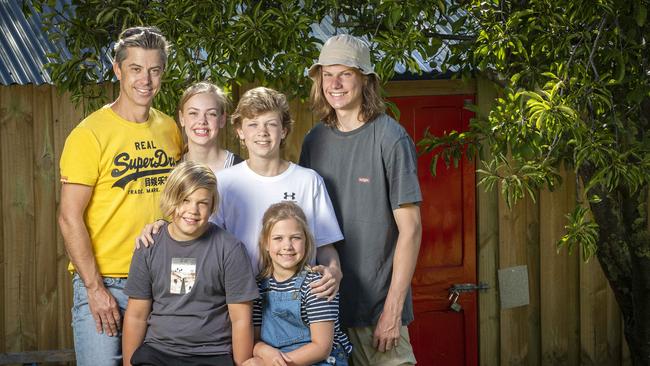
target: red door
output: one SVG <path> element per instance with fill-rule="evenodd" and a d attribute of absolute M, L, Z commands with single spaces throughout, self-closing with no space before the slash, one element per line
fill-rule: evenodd
<path fill-rule="evenodd" d="M 415 321 L 408 327 L 418 364 L 424 366 L 433 365 L 456 366 L 477 365 L 477 296 L 475 292 L 461 293 L 458 303 L 463 307 L 459 313 L 449 309 L 449 289 L 453 284 L 476 283 L 475 165 L 465 159 L 456 169 L 452 165 L 448 170 L 442 159 L 438 161 L 435 178 L 430 172 L 431 154 L 418 157 L 419 178 L 423 197 L 421 211 L 423 226 L 423 237 L 416 270 L 412 283 Z M 401 113 L 400 121 L 416 143 L 421 140 L 427 128 L 433 135 L 441 135 L 445 132 L 466 130 L 472 113 L 462 107 L 466 101 L 473 102 L 474 97 L 466 95 L 457 96 L 398 97 L 390 99 L 397 104 Z"/>

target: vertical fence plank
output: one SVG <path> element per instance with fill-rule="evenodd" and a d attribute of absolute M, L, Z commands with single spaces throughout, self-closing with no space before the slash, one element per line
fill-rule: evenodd
<path fill-rule="evenodd" d="M 227 136 L 225 139 L 225 145 L 222 145 L 231 151 L 236 153 L 244 159 L 247 159 L 248 153 L 244 143 L 240 141 L 234 128 L 230 122 L 232 121 L 229 117 L 229 125 L 227 131 Z M 232 89 L 231 99 L 233 103 L 232 110 L 235 110 L 238 102 L 242 95 L 247 91 L 255 87 L 260 86 L 257 84 L 247 83 L 242 85 L 234 85 Z M 232 135 L 232 138 L 227 137 Z"/>
<path fill-rule="evenodd" d="M 477 188 L 478 213 L 478 281 L 490 284 L 490 289 L 478 294 L 479 306 L 479 364 L 483 366 L 498 365 L 500 360 L 499 347 L 500 334 L 497 271 L 499 252 L 498 245 L 499 239 L 498 216 L 494 214 L 498 211 L 498 195 L 496 191 L 486 192 L 481 188 Z"/>
<path fill-rule="evenodd" d="M 498 193 L 496 189 L 488 192 L 482 187 L 477 187 L 476 195 L 477 199 L 478 259 L 478 281 L 490 284 L 490 290 L 478 293 L 479 341 L 479 365 L 484 366 L 498 365 L 500 360 L 499 349 L 500 340 L 498 291 L 496 275 L 499 263 L 499 213 Z M 488 80 L 482 78 L 477 81 L 477 103 L 479 110 L 479 118 L 486 118 L 497 95 L 496 90 Z M 483 152 L 485 159 L 489 160 L 492 156 L 486 147 Z"/>
<path fill-rule="evenodd" d="M 621 322 L 620 313 L 612 292 L 596 258 L 591 258 L 589 262 L 581 261 L 580 266 L 580 321 L 581 365 L 612 365 L 619 364 L 621 359 L 620 345 L 621 333 Z"/>
<path fill-rule="evenodd" d="M 7 350 L 12 351 L 36 349 L 36 322 L 34 316 L 36 312 L 35 285 L 35 269 L 32 262 L 35 254 L 34 235 L 33 159 L 32 124 L 32 86 L 21 86 L 10 89 L 2 87 L 3 98 L 6 108 L 5 116 L 0 127 L 0 146 L 2 158 L 2 216 L 4 230 L 3 235 L 5 246 L 5 301 L 5 318 Z"/>
<path fill-rule="evenodd" d="M 579 268 L 579 255 L 571 254 L 563 247 L 559 252 L 556 248 L 556 243 L 564 233 L 567 220 L 565 216 L 573 207 L 575 198 L 575 182 L 573 178 L 567 178 L 567 174 L 563 172 L 564 182 L 554 193 L 545 190 L 540 193 L 540 204 L 542 215 L 540 220 L 541 282 L 541 319 L 542 365 L 562 365 L 572 366 L 579 364 L 579 329 L 580 313 Z"/>
<path fill-rule="evenodd" d="M 53 146 L 52 105 L 52 88 L 48 85 L 34 88 L 34 132 L 33 136 L 34 146 L 34 183 L 35 205 L 35 223 L 36 267 L 36 295 L 38 300 L 36 314 L 38 325 L 37 349 L 41 350 L 54 349 L 58 347 L 56 336 L 58 326 L 65 326 L 59 322 L 57 309 L 59 304 L 58 300 L 59 292 L 57 285 L 57 257 L 55 212 L 56 214 L 55 166 Z"/>
<path fill-rule="evenodd" d="M 630 350 L 626 340 L 623 335 L 621 338 L 620 344 L 622 356 L 621 359 L 621 365 L 626 366 L 632 365 Z M 650 231 L 650 187 L 647 188 L 648 193 L 646 214 L 647 212 L 647 230 Z M 621 332 L 625 331 L 621 325 Z M 622 324 L 622 318 L 620 314 L 619 316 Z"/>
<path fill-rule="evenodd" d="M 617 365 L 615 364 L 625 365 L 625 361 L 623 357 L 624 352 L 627 348 L 627 344 L 621 331 L 623 322 L 623 318 L 621 316 L 621 312 L 611 287 L 607 284 L 607 294 L 605 298 L 607 303 L 606 307 L 607 315 L 607 339 L 606 337 L 608 359 L 611 360 L 610 365 Z M 598 264 L 598 272 L 602 273 L 603 279 L 605 275 L 600 267 L 600 263 L 595 260 Z"/>
<path fill-rule="evenodd" d="M 528 357 L 528 366 L 537 366 L 541 364 L 541 326 L 540 283 L 541 279 L 540 270 L 540 242 L 539 229 L 540 217 L 539 194 L 536 194 L 535 201 L 528 196 L 526 200 L 527 206 L 526 235 L 526 239 L 530 302 L 527 308 L 527 320 L 529 354 Z"/>
<path fill-rule="evenodd" d="M 60 200 L 60 179 L 59 162 L 62 150 L 66 139 L 71 130 L 79 123 L 83 116 L 82 107 L 75 108 L 70 101 L 68 92 L 61 94 L 53 88 L 52 93 L 53 118 L 54 151 L 55 161 L 54 173 L 55 171 L 56 197 L 57 207 Z M 72 295 L 71 276 L 67 269 L 68 260 L 60 231 L 57 226 L 57 243 L 56 247 L 57 271 L 57 280 L 59 293 L 58 300 L 58 317 L 60 324 L 57 335 L 58 343 L 58 348 L 69 348 L 73 346 L 72 341 L 71 317 Z"/>
<path fill-rule="evenodd" d="M 527 226 L 535 206 L 528 197 L 519 201 L 510 209 L 506 204 L 504 198 L 500 196 L 499 203 L 499 268 L 528 264 L 528 241 L 535 238 L 530 238 Z M 529 319 L 533 315 L 528 305 L 517 308 L 502 310 L 500 316 L 501 345 L 500 345 L 501 365 L 525 365 L 536 364 L 535 355 L 530 350 L 535 348 L 535 339 L 531 335 Z"/>

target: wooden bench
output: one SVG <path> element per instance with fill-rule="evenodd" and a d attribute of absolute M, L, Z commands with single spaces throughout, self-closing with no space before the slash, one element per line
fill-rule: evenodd
<path fill-rule="evenodd" d="M 10 353 L 0 353 L 0 365 L 16 364 L 31 365 L 35 366 L 39 364 L 48 363 L 55 363 L 75 361 L 75 354 L 73 349 L 65 349 L 61 350 L 33 351 Z"/>

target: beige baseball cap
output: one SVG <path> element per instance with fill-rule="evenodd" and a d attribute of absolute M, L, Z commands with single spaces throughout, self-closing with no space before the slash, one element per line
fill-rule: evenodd
<path fill-rule="evenodd" d="M 347 34 L 342 34 L 331 37 L 326 41 L 321 50 L 318 61 L 309 68 L 308 73 L 312 79 L 315 75 L 316 70 L 319 66 L 340 65 L 344 65 L 350 67 L 358 68 L 364 75 L 373 74 L 377 75 L 370 60 L 370 54 L 368 45 L 360 39 Z"/>

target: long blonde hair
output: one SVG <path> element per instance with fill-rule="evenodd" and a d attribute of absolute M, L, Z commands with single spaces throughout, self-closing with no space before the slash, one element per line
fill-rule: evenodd
<path fill-rule="evenodd" d="M 359 113 L 358 120 L 365 123 L 373 120 L 382 113 L 385 113 L 385 104 L 381 96 L 381 88 L 379 80 L 377 76 L 373 74 L 365 75 L 355 68 L 349 68 L 363 79 L 361 109 Z M 312 110 L 323 123 L 331 127 L 336 127 L 338 122 L 335 109 L 329 103 L 325 97 L 322 85 L 322 66 L 318 65 L 314 71 L 312 78 L 313 82 L 310 93 L 310 98 Z"/>
<path fill-rule="evenodd" d="M 301 226 L 305 240 L 305 255 L 298 264 L 299 269 L 305 268 L 311 261 L 316 251 L 314 240 L 307 223 L 306 217 L 302 209 L 296 203 L 289 201 L 283 201 L 272 205 L 265 211 L 262 221 L 263 221 L 258 243 L 258 247 L 260 255 L 260 269 L 259 278 L 265 278 L 270 277 L 273 273 L 273 264 L 268 249 L 269 242 L 272 229 L 278 222 L 289 219 L 294 219 Z"/>

